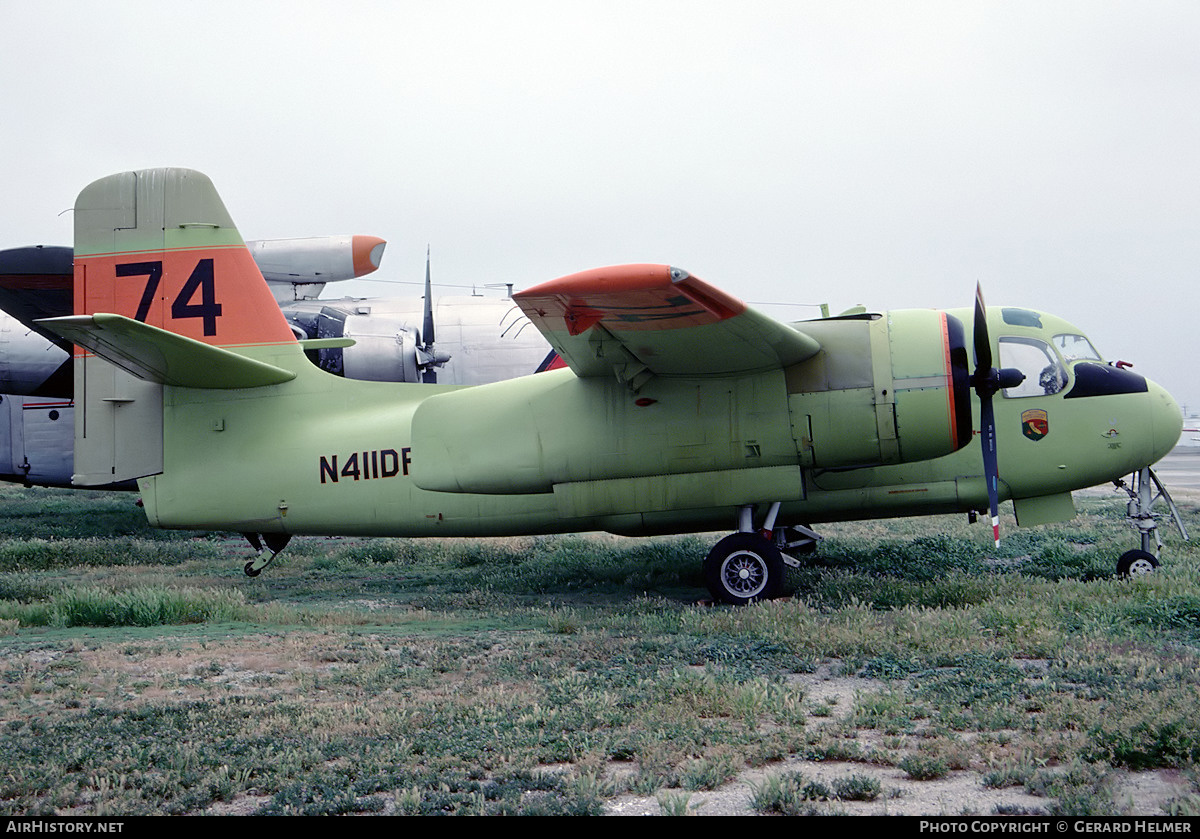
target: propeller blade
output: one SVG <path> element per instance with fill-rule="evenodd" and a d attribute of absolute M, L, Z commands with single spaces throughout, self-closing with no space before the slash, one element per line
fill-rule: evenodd
<path fill-rule="evenodd" d="M 996 429 L 992 395 L 981 395 L 981 443 L 983 447 L 984 470 L 989 506 L 989 512 L 995 545 L 1000 546 L 998 507 L 998 464 L 996 442 Z"/>
<path fill-rule="evenodd" d="M 422 336 L 425 347 L 430 348 L 435 343 L 434 324 L 432 307 L 430 261 L 430 255 L 427 247 L 427 258 L 424 299 L 424 316 Z"/>
<path fill-rule="evenodd" d="M 423 349 L 432 356 L 433 352 L 433 346 L 435 339 L 431 289 L 430 256 L 429 248 L 427 245 L 427 259 L 424 298 L 424 314 L 422 330 Z M 422 379 L 424 383 L 437 383 L 437 375 L 434 365 L 430 364 L 423 370 Z"/>
<path fill-rule="evenodd" d="M 988 332 L 986 306 L 984 302 L 981 284 L 977 283 L 973 336 L 976 366 L 973 381 L 981 405 L 980 430 L 983 449 L 984 474 L 989 504 L 989 510 L 995 545 L 999 546 L 998 489 L 998 465 L 993 397 L 1000 387 L 1000 372 L 992 367 L 992 355 L 990 337 Z"/>
<path fill-rule="evenodd" d="M 983 371 L 989 371 L 992 367 L 992 357 L 990 341 L 987 328 L 986 307 L 984 302 L 981 284 L 977 283 L 974 317 L 974 345 L 976 372 L 977 377 L 983 375 Z"/>

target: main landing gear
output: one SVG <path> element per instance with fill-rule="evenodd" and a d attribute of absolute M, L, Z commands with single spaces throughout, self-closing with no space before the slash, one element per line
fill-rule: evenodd
<path fill-rule="evenodd" d="M 256 558 L 246 563 L 243 570 L 248 577 L 257 577 L 287 545 L 291 538 L 290 534 L 280 534 L 272 533 L 262 534 L 261 540 L 258 534 L 252 533 L 243 533 L 257 553 Z M 265 542 L 268 551 L 264 551 L 263 542 Z"/>
<path fill-rule="evenodd" d="M 738 531 L 720 540 L 709 553 L 704 563 L 705 582 L 715 600 L 729 604 L 742 605 L 778 597 L 782 592 L 786 566 L 799 567 L 800 561 L 791 554 L 812 552 L 821 537 L 806 526 L 775 527 L 780 504 L 776 501 L 771 506 L 760 529 L 753 526 L 753 505 L 739 508 Z"/>
<path fill-rule="evenodd" d="M 1123 554 L 1117 562 L 1117 574 L 1121 577 L 1130 577 L 1153 572 L 1159 565 L 1159 556 L 1163 543 L 1158 531 L 1158 520 L 1163 516 L 1152 511 L 1154 506 L 1159 500 L 1164 501 L 1183 539 L 1187 541 L 1189 537 L 1177 509 L 1164 486 L 1150 467 L 1145 467 L 1131 475 L 1128 485 L 1124 480 L 1115 480 L 1114 485 L 1128 494 L 1130 500 L 1127 505 L 1127 521 L 1140 532 L 1141 547 Z"/>

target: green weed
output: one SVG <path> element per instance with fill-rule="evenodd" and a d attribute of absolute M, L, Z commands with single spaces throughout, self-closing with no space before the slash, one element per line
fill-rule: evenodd
<path fill-rule="evenodd" d="M 913 780 L 935 780 L 946 776 L 949 772 L 950 767 L 945 760 L 939 757 L 919 754 L 914 754 L 903 757 L 897 765 L 902 770 Z"/>
<path fill-rule="evenodd" d="M 241 592 L 192 589 L 171 589 L 144 587 L 122 591 L 90 586 L 65 589 L 50 596 L 46 602 L 26 604 L 0 602 L 0 617 L 16 621 L 25 626 L 52 626 L 67 627 L 86 626 L 107 627 L 120 626 L 143 627 L 164 625 L 247 620 L 251 612 Z"/>
<path fill-rule="evenodd" d="M 993 766 L 983 780 L 989 788 L 1021 787 L 1046 799 L 1046 812 L 1117 812 L 1111 784 L 1126 769 L 1196 769 L 1200 729 L 1192 722 L 1200 675 L 1200 545 L 1171 543 L 1159 575 L 1135 582 L 1111 580 L 1111 563 L 1129 541 L 1120 503 L 1083 497 L 1077 522 L 1008 533 L 999 551 L 984 530 L 949 518 L 833 524 L 814 564 L 795 574 L 795 597 L 742 609 L 703 607 L 699 564 L 712 539 L 620 540 L 604 537 L 456 540 L 298 539 L 263 575 L 251 581 L 240 571 L 250 551 L 240 537 L 156 533 L 141 524 L 128 496 L 11 492 L 0 553 L 0 730 L 0 811 L 7 813 L 202 813 L 257 799 L 262 813 L 597 814 L 621 791 L 663 796 L 663 812 L 693 813 L 702 791 L 721 787 L 744 770 L 796 758 L 897 764 L 914 778 L 935 778 L 965 766 Z M 762 812 L 827 812 L 839 802 L 877 800 L 885 793 L 864 774 L 823 782 L 784 772 L 769 774 L 754 792 Z M 814 718 L 797 678 L 831 662 L 838 677 L 858 679 L 863 689 L 839 703 L 849 714 Z M 1181 815 L 1195 808 L 1195 790 L 1167 804 Z M 867 729 L 884 735 L 876 746 L 859 737 Z M 1183 505 L 1189 524 L 1200 531 L 1196 509 Z"/>

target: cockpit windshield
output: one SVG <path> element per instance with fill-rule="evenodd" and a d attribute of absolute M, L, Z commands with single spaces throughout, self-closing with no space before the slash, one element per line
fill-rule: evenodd
<path fill-rule="evenodd" d="M 1053 337 L 1053 343 L 1063 357 L 1068 363 L 1079 360 L 1103 361 L 1087 337 L 1079 334 L 1058 334 Z"/>
<path fill-rule="evenodd" d="M 1016 368 L 1026 376 L 1021 384 L 1004 390 L 1004 396 L 1012 398 L 1050 395 L 1060 392 L 1066 381 L 1066 374 L 1054 351 L 1043 341 L 1030 338 L 1002 337 L 999 341 L 1000 366 L 1006 368 Z M 1087 344 L 1086 338 L 1075 336 L 1080 338 Z"/>

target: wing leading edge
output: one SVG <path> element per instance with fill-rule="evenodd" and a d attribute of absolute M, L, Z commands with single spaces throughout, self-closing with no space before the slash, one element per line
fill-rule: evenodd
<path fill-rule="evenodd" d="M 810 336 L 751 309 L 741 301 L 678 268 L 665 265 L 637 264 L 596 269 L 563 277 L 514 294 L 514 300 L 574 372 L 582 377 L 614 374 L 636 390 L 652 376 L 728 375 L 780 368 L 806 360 L 819 352 L 820 344 Z"/>

